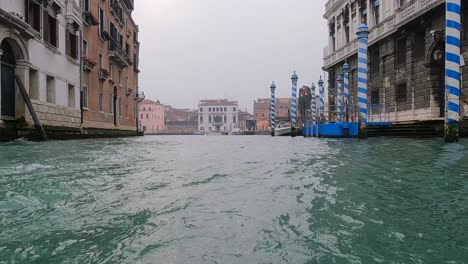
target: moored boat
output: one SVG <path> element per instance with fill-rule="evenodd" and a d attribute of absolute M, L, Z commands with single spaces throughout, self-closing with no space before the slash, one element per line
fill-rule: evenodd
<path fill-rule="evenodd" d="M 290 136 L 291 134 L 291 125 L 288 123 L 280 123 L 276 126 L 275 131 L 275 136 Z"/>

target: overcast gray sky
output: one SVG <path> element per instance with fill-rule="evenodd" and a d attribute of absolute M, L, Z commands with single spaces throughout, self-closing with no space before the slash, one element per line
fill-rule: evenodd
<path fill-rule="evenodd" d="M 163 103 L 182 108 L 196 108 L 199 99 L 218 99 L 225 98 L 238 100 L 241 108 L 252 110 L 253 99 L 270 97 L 269 87 L 273 79 L 277 83 L 277 97 L 290 97 L 291 85 L 290 76 L 295 69 L 299 77 L 299 87 L 316 82 L 323 73 L 321 69 L 324 46 L 328 43 L 326 22 L 323 18 L 325 0 L 136 0 L 134 18 L 140 29 L 141 50 L 140 55 L 140 89 L 144 91 L 148 99 L 158 99 Z"/>

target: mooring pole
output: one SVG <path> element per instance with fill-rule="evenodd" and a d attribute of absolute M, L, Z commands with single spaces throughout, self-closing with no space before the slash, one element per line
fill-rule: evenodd
<path fill-rule="evenodd" d="M 340 123 L 342 122 L 342 85 L 343 79 L 340 74 L 336 79 L 337 83 L 337 95 L 336 93 L 337 99 L 337 122 Z"/>
<path fill-rule="evenodd" d="M 368 111 L 367 98 L 368 74 L 368 43 L 369 29 L 367 25 L 363 23 L 359 26 L 357 31 L 358 41 L 358 103 L 360 112 L 359 121 L 359 130 L 358 137 L 362 139 L 367 139 L 367 115 Z"/>
<path fill-rule="evenodd" d="M 275 136 L 276 120 L 276 105 L 275 107 L 276 102 L 275 97 L 275 93 L 276 87 L 274 81 L 273 81 L 270 87 L 271 91 L 271 99 L 270 103 L 271 111 L 271 136 Z"/>
<path fill-rule="evenodd" d="M 460 73 L 461 59 L 460 52 L 461 26 L 461 0 L 446 0 L 446 54 L 445 65 L 446 69 L 445 82 L 446 95 L 445 112 L 445 142 L 458 142 L 459 138 L 460 118 Z"/>
<path fill-rule="evenodd" d="M 24 84 L 19 76 L 20 75 L 15 75 L 15 80 L 24 101 L 29 111 L 37 129 L 38 129 L 41 135 L 43 140 L 48 140 L 47 134 L 46 133 L 36 113 L 32 103 L 24 85 Z"/>
<path fill-rule="evenodd" d="M 311 106 L 312 124 L 310 134 L 311 132 L 311 136 L 315 136 L 315 128 L 317 124 L 317 113 L 316 94 L 316 88 L 314 84 L 315 83 L 312 83 L 311 88 L 311 101 L 312 99 Z"/>
<path fill-rule="evenodd" d="M 324 123 L 324 85 L 324 80 L 323 82 L 321 75 L 320 78 L 318 82 L 319 88 L 319 97 L 320 95 L 319 102 L 319 114 L 318 121 L 317 136 L 319 137 L 321 133 L 320 125 Z"/>
<path fill-rule="evenodd" d="M 343 73 L 344 91 L 344 116 L 345 116 L 344 120 L 345 122 L 349 122 L 349 117 L 348 113 L 349 109 L 348 110 L 349 98 L 349 69 L 350 67 L 348 63 L 345 63 L 343 66 Z"/>
<path fill-rule="evenodd" d="M 296 137 L 297 133 L 297 87 L 298 75 L 297 77 L 295 70 L 291 78 L 292 82 L 292 94 L 291 117 L 291 137 Z"/>

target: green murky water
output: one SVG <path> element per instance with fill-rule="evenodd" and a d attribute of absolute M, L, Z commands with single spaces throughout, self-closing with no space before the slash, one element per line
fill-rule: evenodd
<path fill-rule="evenodd" d="M 20 141 L 0 145 L 0 263 L 302 263 L 468 263 L 468 141 L 447 146 L 439 140 L 371 139 L 365 142 L 354 140 L 329 140 L 259 137 L 147 137 L 143 138 L 35 143 Z"/>

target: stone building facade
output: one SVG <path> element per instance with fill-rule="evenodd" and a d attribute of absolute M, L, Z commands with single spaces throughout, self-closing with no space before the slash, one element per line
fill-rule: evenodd
<path fill-rule="evenodd" d="M 324 52 L 324 68 L 329 74 L 328 88 L 329 118 L 332 122 L 335 118 L 337 86 L 336 77 L 343 74 L 342 66 L 346 62 L 350 64 L 350 105 L 357 104 L 357 43 L 356 30 L 361 22 L 366 22 L 370 29 L 368 57 L 368 89 L 369 121 L 378 121 L 380 113 L 387 115 L 391 122 L 443 121 L 445 113 L 445 86 L 444 82 L 445 70 L 445 0 L 401 0 L 389 1 L 361 0 L 357 1 L 331 0 L 326 4 L 326 11 L 324 17 L 328 20 L 329 30 L 329 43 Z M 462 49 L 464 60 L 468 60 L 468 31 L 463 31 Z M 468 3 L 463 2 L 462 18 L 463 28 L 468 28 Z M 463 92 L 467 93 L 468 83 L 468 68 L 463 67 Z M 351 121 L 356 121 L 356 117 L 351 113 Z"/>
<path fill-rule="evenodd" d="M 230 101 L 226 99 L 220 99 L 216 100 L 201 100 L 198 106 L 198 113 L 199 131 L 206 132 L 228 132 L 239 128 L 239 110 L 237 101 Z"/>
<path fill-rule="evenodd" d="M 0 121 L 0 139 L 9 139 L 2 131 L 13 130 L 13 137 L 20 136 L 16 133 L 20 129 L 26 130 L 34 128 L 34 124 L 19 88 L 16 83 L 15 74 L 24 85 L 25 91 L 30 99 L 33 107 L 46 130 L 66 129 L 79 132 L 80 122 L 80 52 L 78 48 L 78 36 L 82 26 L 79 0 L 33 1 L 1 0 L 0 5 L 0 53 L 1 61 L 0 106 L 1 110 Z"/>
<path fill-rule="evenodd" d="M 139 125 L 140 131 L 143 131 L 145 135 L 156 134 L 164 132 L 166 130 L 165 123 L 165 112 L 166 106 L 162 105 L 159 101 L 154 101 L 146 99 L 139 103 Z"/>
<path fill-rule="evenodd" d="M 256 120 L 256 127 L 257 131 L 268 131 L 271 129 L 270 122 L 270 116 L 271 112 L 270 103 L 271 98 L 265 99 L 267 98 L 258 98 L 254 103 L 254 117 Z M 276 122 L 283 121 L 288 122 L 290 121 L 291 103 L 291 98 L 276 98 Z"/>
<path fill-rule="evenodd" d="M 83 88 L 82 92 L 83 126 L 84 130 L 108 130 L 110 134 L 112 130 L 127 131 L 130 135 L 136 131 L 137 125 L 139 93 L 138 94 L 139 54 L 138 27 L 131 16 L 134 6 L 133 0 L 103 0 L 99 1 L 89 0 L 83 0 L 83 17 L 84 21 L 83 40 Z"/>

